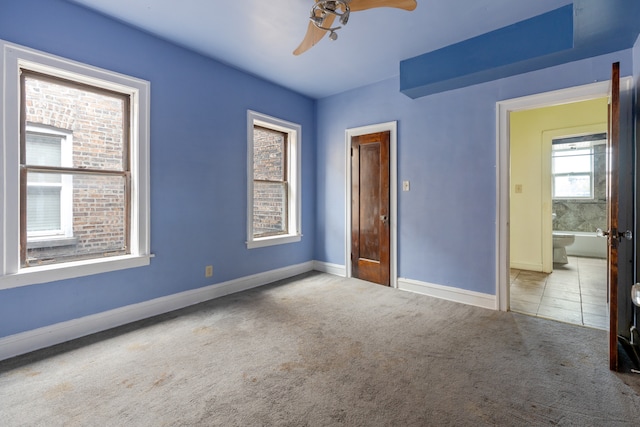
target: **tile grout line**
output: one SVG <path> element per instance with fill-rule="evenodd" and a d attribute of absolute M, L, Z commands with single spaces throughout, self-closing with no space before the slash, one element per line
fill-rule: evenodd
<path fill-rule="evenodd" d="M 577 269 L 578 283 L 579 292 L 580 298 L 580 303 L 581 325 L 585 327 L 584 312 L 583 302 L 582 287 L 582 281 L 580 272 L 580 268 L 581 264 L 579 258 L 576 258 Z"/>
<path fill-rule="evenodd" d="M 543 287 L 538 304 L 538 306 L 536 310 L 536 317 L 540 317 L 540 308 L 542 304 L 542 301 L 545 295 L 547 284 L 550 274 L 547 274 L 545 278 Z"/>

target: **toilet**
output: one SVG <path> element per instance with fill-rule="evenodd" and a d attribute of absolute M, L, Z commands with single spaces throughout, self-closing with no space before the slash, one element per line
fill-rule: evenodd
<path fill-rule="evenodd" d="M 562 264 L 567 264 L 568 260 L 566 250 L 566 246 L 569 246 L 573 244 L 575 240 L 575 235 L 571 234 L 563 233 L 559 233 L 553 232 L 553 263 Z"/>

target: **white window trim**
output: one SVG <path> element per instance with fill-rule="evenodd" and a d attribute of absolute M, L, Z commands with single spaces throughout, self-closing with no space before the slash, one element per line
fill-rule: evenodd
<path fill-rule="evenodd" d="M 0 289 L 4 289 L 72 278 L 146 265 L 150 264 L 150 218 L 149 194 L 150 84 L 146 81 L 66 59 L 0 40 L 0 98 L 3 105 L 0 121 L 0 177 L 2 181 L 0 185 Z M 131 146 L 131 166 L 132 182 L 131 255 L 70 262 L 36 267 L 20 268 L 19 243 L 19 141 L 20 105 L 20 67 L 100 87 L 129 95 L 131 100 Z"/>
<path fill-rule="evenodd" d="M 36 241 L 41 242 L 46 240 L 61 239 L 59 238 L 71 239 L 73 236 L 73 200 L 72 195 L 73 185 L 72 187 L 73 179 L 71 175 L 62 174 L 60 183 L 55 185 L 61 187 L 60 200 L 60 207 L 61 229 L 53 233 L 51 231 L 41 232 L 34 232 L 28 233 L 28 241 Z M 39 125 L 27 124 L 26 129 L 27 132 L 59 136 L 61 137 L 61 166 L 70 168 L 73 164 L 73 137 L 71 132 L 66 132 L 46 126 Z M 38 186 L 43 184 L 34 184 Z"/>
<path fill-rule="evenodd" d="M 247 115 L 247 239 L 246 244 L 249 249 L 296 242 L 300 241 L 302 236 L 301 231 L 301 142 L 302 129 L 300 125 L 286 121 L 253 111 L 248 110 Z M 288 233 L 280 235 L 263 237 L 253 237 L 253 151 L 254 127 L 256 125 L 286 133 L 288 137 L 288 163 L 287 167 L 289 187 L 288 210 Z"/>

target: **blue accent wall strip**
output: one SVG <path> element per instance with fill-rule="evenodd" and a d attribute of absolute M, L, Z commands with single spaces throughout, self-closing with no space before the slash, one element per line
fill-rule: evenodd
<path fill-rule="evenodd" d="M 552 11 L 447 47 L 405 60 L 400 62 L 400 91 L 412 99 L 485 82 L 625 49 L 632 47 L 640 31 L 640 0 L 576 0 L 574 3 Z"/>

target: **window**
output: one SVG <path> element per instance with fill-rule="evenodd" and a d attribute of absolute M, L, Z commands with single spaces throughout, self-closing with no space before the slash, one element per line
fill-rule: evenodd
<path fill-rule="evenodd" d="M 68 175 L 56 175 L 30 174 L 27 180 L 26 203 L 26 228 L 28 243 L 27 248 L 48 247 L 54 247 L 77 243 L 73 238 L 73 225 L 72 181 Z M 27 125 L 25 138 L 26 148 L 26 163 L 35 166 L 43 166 L 68 167 L 72 165 L 72 133 L 61 129 L 51 129 L 45 126 Z"/>
<path fill-rule="evenodd" d="M 21 266 L 26 267 L 48 263 L 57 263 L 90 258 L 130 254 L 128 239 L 130 194 L 129 139 L 128 119 L 130 112 L 128 95 L 58 77 L 52 74 L 34 73 L 26 67 L 21 67 L 21 104 L 20 120 L 26 131 L 22 133 L 21 180 L 26 182 L 20 189 L 21 223 L 25 225 L 20 228 Z M 72 144 L 68 144 L 65 136 L 29 131 L 34 126 L 58 126 L 71 134 Z M 62 246 L 55 237 L 62 235 L 65 226 L 65 236 L 76 238 Z M 54 238 L 48 241 L 40 239 L 37 246 L 29 243 L 36 236 Z M 63 139 L 66 147 L 63 165 L 62 144 Z"/>
<path fill-rule="evenodd" d="M 149 140 L 149 83 L 1 41 L 4 85 L 0 89 L 6 107 L 0 119 L 5 132 L 0 143 L 6 159 L 0 166 L 3 183 L 0 187 L 1 234 L 4 244 L 0 250 L 0 289 L 51 281 L 149 264 Z"/>
<path fill-rule="evenodd" d="M 553 199 L 594 199 L 594 145 L 601 144 L 607 139 L 605 134 L 595 134 L 581 137 L 575 137 L 555 139 L 552 144 Z"/>
<path fill-rule="evenodd" d="M 255 112 L 248 111 L 248 186 L 247 245 L 251 248 L 293 242 L 301 240 L 300 227 L 300 188 L 299 183 L 300 157 L 299 140 L 301 133 L 301 126 Z"/>
<path fill-rule="evenodd" d="M 553 171 L 553 197 L 557 199 L 593 198 L 593 165 L 591 148 L 584 149 L 554 150 L 553 155 L 552 167 Z"/>
<path fill-rule="evenodd" d="M 254 142 L 253 160 L 253 237 L 256 238 L 286 234 L 288 233 L 288 183 L 287 163 L 288 133 L 274 130 L 255 125 L 254 129 L 253 144 Z"/>

